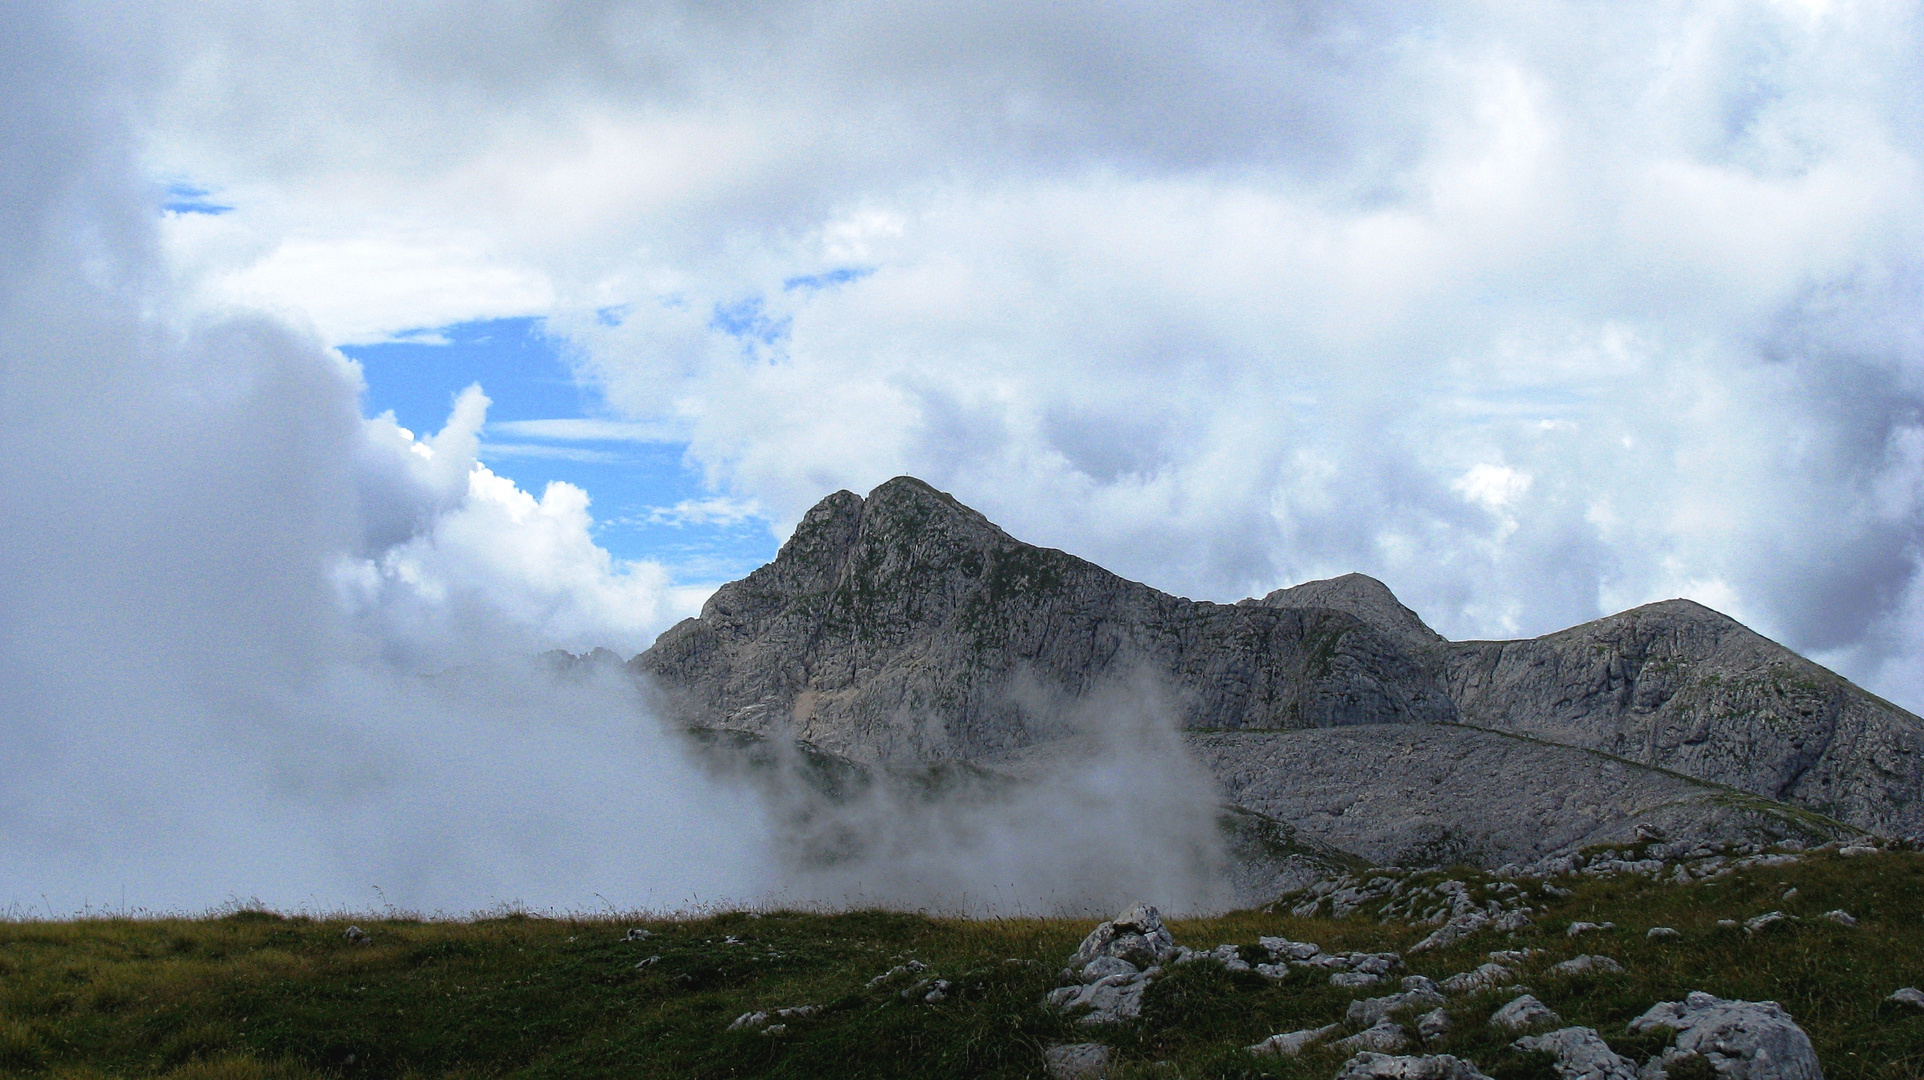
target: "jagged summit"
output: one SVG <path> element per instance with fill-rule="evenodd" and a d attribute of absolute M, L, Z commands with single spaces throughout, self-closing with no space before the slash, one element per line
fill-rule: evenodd
<path fill-rule="evenodd" d="M 840 490 L 810 509 L 773 562 L 716 591 L 698 619 L 684 620 L 629 664 L 669 714 L 692 726 L 795 736 L 843 756 L 871 762 L 1005 761 L 1062 737 L 1061 715 L 1092 695 L 1125 683 L 1153 685 L 1233 799 L 1329 838 L 1405 836 L 1404 846 L 1458 848 L 1528 854 L 1538 833 L 1586 843 L 1637 820 L 1745 792 L 1898 836 L 1924 834 L 1924 722 L 1718 613 L 1685 599 L 1650 604 L 1529 641 L 1447 641 L 1379 581 L 1358 573 L 1309 583 L 1229 606 L 1177 598 L 1060 551 L 1021 543 L 968 506 L 912 477 L 896 477 L 863 497 Z M 1413 834 L 1409 822 L 1446 803 L 1463 806 Z M 1455 802 L 1423 797 L 1451 783 Z M 1596 752 L 1619 764 L 1598 770 Z"/>

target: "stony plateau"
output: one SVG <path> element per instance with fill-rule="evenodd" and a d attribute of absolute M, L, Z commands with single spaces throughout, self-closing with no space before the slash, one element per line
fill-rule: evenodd
<path fill-rule="evenodd" d="M 917 480 L 902 476 L 863 496 L 837 491 L 809 510 L 773 562 L 716 591 L 697 618 L 681 622 L 628 664 L 664 713 L 687 727 L 752 739 L 790 739 L 856 767 L 958 764 L 1019 777 L 1088 735 L 1088 713 L 1109 695 L 1159 702 L 1231 807 L 1275 821 L 1306 845 L 1380 863 L 1523 862 L 1650 835 L 1811 844 L 1865 833 L 1924 837 L 1924 721 L 1714 611 L 1685 600 L 1650 604 L 1535 640 L 1448 642 L 1376 580 L 1352 573 L 1228 605 L 1188 600 L 1122 578 L 1073 555 L 1020 542 L 965 505 Z"/>

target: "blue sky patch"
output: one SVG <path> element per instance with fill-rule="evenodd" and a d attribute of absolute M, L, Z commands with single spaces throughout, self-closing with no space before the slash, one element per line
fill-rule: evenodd
<path fill-rule="evenodd" d="M 218 215 L 232 212 L 235 207 L 211 201 L 209 190 L 183 182 L 172 182 L 167 185 L 162 203 L 162 209 L 167 212 L 189 214 Z"/>
<path fill-rule="evenodd" d="M 829 270 L 819 274 L 792 277 L 785 280 L 783 284 L 784 291 L 815 291 L 847 284 L 872 275 L 876 270 L 871 267 L 844 267 Z"/>
<path fill-rule="evenodd" d="M 579 384 L 565 358 L 565 342 L 547 334 L 540 318 L 508 318 L 413 330 L 385 343 L 342 347 L 340 351 L 361 364 L 367 388 L 362 407 L 367 416 L 392 410 L 398 423 L 420 437 L 444 426 L 456 394 L 478 382 L 491 401 L 480 454 L 490 469 L 538 496 L 552 480 L 573 483 L 589 493 L 598 542 L 620 559 L 654 559 L 669 567 L 677 582 L 718 582 L 739 577 L 772 558 L 779 544 L 758 509 L 715 497 L 686 459 L 687 442 L 670 426 L 611 418 L 597 389 Z"/>
<path fill-rule="evenodd" d="M 716 303 L 710 322 L 710 327 L 747 342 L 771 346 L 787 337 L 793 320 L 786 316 L 776 318 L 766 314 L 763 296 L 753 295 L 729 304 Z"/>

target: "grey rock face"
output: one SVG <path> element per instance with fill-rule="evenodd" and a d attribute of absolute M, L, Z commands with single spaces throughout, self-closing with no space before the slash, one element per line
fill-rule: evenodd
<path fill-rule="evenodd" d="M 1514 999 L 1496 1011 L 1490 1018 L 1491 1025 L 1513 1032 L 1555 1025 L 1562 1021 L 1556 1014 L 1532 995 L 1524 994 Z"/>
<path fill-rule="evenodd" d="M 1350 1058 L 1333 1080 L 1490 1080 L 1471 1063 L 1448 1055 L 1397 1056 L 1365 1052 Z"/>
<path fill-rule="evenodd" d="M 1665 1065 L 1691 1053 L 1706 1058 L 1719 1076 L 1734 1080 L 1822 1080 L 1822 1070 L 1808 1036 L 1778 1003 L 1721 999 L 1702 992 L 1691 992 L 1683 1002 L 1660 1003 L 1627 1025 L 1632 1033 L 1668 1028 L 1676 1032 L 1672 1044 L 1646 1073 L 1658 1080 L 1666 1076 Z"/>
<path fill-rule="evenodd" d="M 1385 1021 L 1394 1013 L 1406 1010 L 1437 1008 L 1446 1004 L 1444 996 L 1432 987 L 1419 986 L 1393 995 L 1352 1001 L 1346 1012 L 1345 1021 L 1354 1026 L 1371 1026 Z"/>
<path fill-rule="evenodd" d="M 1924 833 L 1924 722 L 1709 608 L 1681 599 L 1641 607 L 1526 642 L 1457 642 L 1447 647 L 1448 685 L 1464 722 L 1600 751 L 1816 810 L 1866 830 L 1905 835 Z"/>
<path fill-rule="evenodd" d="M 1051 1045 L 1044 1051 L 1046 1075 L 1052 1080 L 1097 1080 L 1104 1075 L 1112 1059 L 1112 1050 L 1099 1042 Z"/>
<path fill-rule="evenodd" d="M 1795 815 L 1736 803 L 1728 790 L 1585 751 L 1452 724 L 1380 724 L 1295 732 L 1250 731 L 1191 733 L 1184 739 L 1195 759 L 1213 774 L 1230 802 L 1291 825 L 1298 837 L 1359 855 L 1380 865 L 1433 865 L 1462 861 L 1489 866 L 1530 860 L 1600 844 L 1633 842 L 1637 825 L 1656 823 L 1680 834 L 1731 842 L 1806 835 L 1813 827 Z"/>
<path fill-rule="evenodd" d="M 1618 974 L 1625 970 L 1622 964 L 1610 957 L 1585 954 L 1554 965 L 1547 969 L 1549 975 L 1574 976 L 1594 974 Z"/>
<path fill-rule="evenodd" d="M 1074 956 L 1074 966 L 1084 967 L 1101 958 L 1112 958 L 1125 961 L 1137 967 L 1144 967 L 1162 963 L 1174 957 L 1176 948 L 1155 907 L 1136 902 L 1114 919 L 1099 924 L 1083 941 Z"/>
<path fill-rule="evenodd" d="M 1341 1025 L 1333 1024 L 1323 1027 L 1276 1034 L 1246 1048 L 1250 1053 L 1265 1054 L 1276 1054 L 1284 1056 L 1298 1056 L 1309 1046 L 1322 1042 L 1341 1030 Z"/>
<path fill-rule="evenodd" d="M 1593 1028 L 1569 1027 L 1541 1035 L 1524 1037 L 1516 1041 L 1515 1047 L 1527 1051 L 1541 1051 L 1551 1054 L 1555 1061 L 1555 1067 L 1561 1080 L 1636 1080 L 1637 1071 L 1629 1062 L 1613 1051 Z"/>
<path fill-rule="evenodd" d="M 1411 1041 L 1400 1025 L 1388 1020 L 1383 1020 L 1368 1028 L 1331 1044 L 1335 1048 L 1350 1052 L 1364 1051 L 1393 1052 L 1406 1048 Z"/>
<path fill-rule="evenodd" d="M 1152 978 L 1161 972 L 1161 963 L 1177 961 L 1184 951 L 1175 946 L 1155 907 L 1137 902 L 1113 919 L 1101 923 L 1082 941 L 1071 960 L 1071 969 L 1081 982 L 1052 990 L 1046 999 L 1049 1004 L 1065 1011 L 1088 1008 L 1079 1022 L 1086 1025 L 1127 1021 L 1140 1015 L 1143 996 Z"/>
<path fill-rule="evenodd" d="M 856 762 L 906 764 L 962 760 L 998 766 L 1063 739 L 1068 707 L 1133 678 L 1156 687 L 1234 803 L 1294 826 L 1312 839 L 1374 860 L 1495 863 L 1647 836 L 1822 840 L 1809 823 L 1733 797 L 1726 786 L 1832 815 L 1859 828 L 1924 836 L 1924 722 L 1710 610 L 1682 600 L 1651 605 L 1527 642 L 1445 642 L 1376 580 L 1352 574 L 1229 605 L 1188 601 L 1124 579 L 1069 554 L 1020 543 L 975 512 L 919 481 L 902 476 L 863 497 L 838 491 L 809 511 L 774 561 L 714 593 L 698 619 L 684 620 L 629 663 L 664 714 L 691 727 L 796 738 Z"/>

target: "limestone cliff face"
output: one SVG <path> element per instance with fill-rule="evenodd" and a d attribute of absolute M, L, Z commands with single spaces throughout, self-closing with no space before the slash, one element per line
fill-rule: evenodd
<path fill-rule="evenodd" d="M 1522 641 L 1453 643 L 1448 649 L 1448 684 L 1466 723 L 1594 750 L 1807 807 L 1867 829 L 1902 835 L 1924 833 L 1924 722 L 1721 614 L 1690 601 L 1674 600 L 1648 605 L 1540 638 Z"/>
<path fill-rule="evenodd" d="M 1063 553 L 1019 543 L 975 512 L 917 480 L 898 477 L 863 498 L 840 491 L 813 507 L 772 563 L 717 591 L 699 616 L 674 627 L 632 665 L 664 690 L 669 709 L 690 723 L 762 732 L 784 729 L 836 752 L 871 761 L 994 757 L 1054 736 L 1060 706 L 1103 684 L 1142 676 L 1174 692 L 1170 704 L 1182 726 L 1194 728 L 1309 728 L 1362 723 L 1419 723 L 1451 720 L 1456 713 L 1439 679 L 1393 638 L 1338 607 L 1198 603 L 1170 596 Z"/>
<path fill-rule="evenodd" d="M 1448 782 L 1463 815 L 1504 815 L 1521 783 L 1557 807 L 1516 804 L 1514 821 L 1483 820 L 1475 848 L 1522 850 L 1506 836 L 1552 826 L 1593 836 L 1681 796 L 1653 768 L 1738 790 L 1833 816 L 1854 826 L 1898 835 L 1924 835 L 1924 722 L 1715 612 L 1684 600 L 1653 604 L 1532 641 L 1448 643 L 1374 579 L 1352 574 L 1229 605 L 1190 601 L 1129 581 L 1061 552 L 1023 544 L 948 496 L 905 476 L 863 497 L 839 491 L 812 508 L 772 563 L 717 591 L 698 618 L 681 622 L 630 663 L 672 717 L 692 726 L 794 736 L 861 762 L 1005 761 L 1064 735 L 1059 719 L 1069 704 L 1137 678 L 1160 689 L 1182 728 L 1249 735 L 1198 742 L 1228 794 L 1257 811 L 1330 800 L 1367 809 L 1372 799 L 1341 800 L 1345 784 L 1365 793 L 1373 779 L 1362 747 L 1391 747 L 1424 786 Z M 1420 737 L 1408 725 L 1462 724 L 1559 745 L 1542 753 L 1439 733 Z M 1436 771 L 1422 762 L 1445 746 L 1491 747 L 1477 766 Z M 1480 767 L 1497 759 L 1574 779 L 1542 783 Z M 1380 812 L 1347 811 L 1383 844 L 1400 826 Z M 1639 777 L 1591 767 L 1585 753 L 1611 754 Z M 1290 732 L 1354 728 L 1356 739 L 1316 734 L 1292 749 Z M 1393 724 L 1411 737 L 1367 734 Z M 1565 815 L 1563 805 L 1607 808 Z M 1625 802 L 1605 786 L 1642 794 Z"/>

